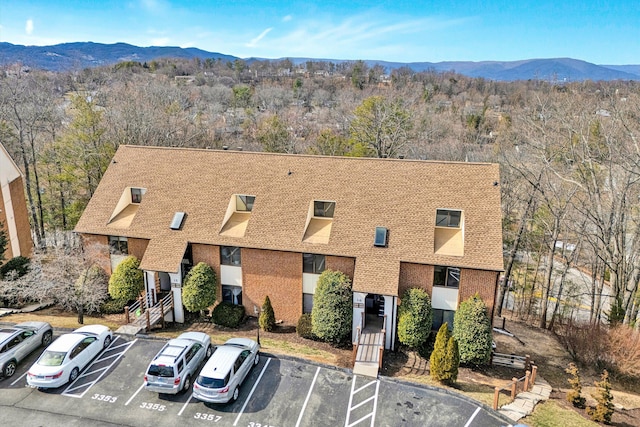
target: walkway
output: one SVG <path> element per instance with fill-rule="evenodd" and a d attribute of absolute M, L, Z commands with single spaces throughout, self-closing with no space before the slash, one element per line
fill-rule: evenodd
<path fill-rule="evenodd" d="M 552 388 L 544 379 L 539 376 L 536 376 L 535 383 L 528 392 L 522 392 L 518 394 L 513 402 L 503 406 L 498 411 L 515 422 L 514 423 L 532 413 L 535 407 L 538 402 L 548 400 L 551 392 Z"/>
<path fill-rule="evenodd" d="M 367 330 L 367 327 L 361 333 L 357 349 L 353 373 L 357 375 L 363 375 L 376 378 L 377 377 L 380 364 L 380 347 L 384 348 L 384 334 L 378 329 Z"/>
<path fill-rule="evenodd" d="M 47 301 L 47 302 L 31 304 L 18 309 L 19 308 L 0 308 L 0 317 L 14 313 L 28 313 L 36 311 L 52 306 L 55 303 L 52 301 Z"/>

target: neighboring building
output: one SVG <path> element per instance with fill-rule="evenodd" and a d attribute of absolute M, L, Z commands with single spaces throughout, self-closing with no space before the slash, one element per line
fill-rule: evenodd
<path fill-rule="evenodd" d="M 188 268 L 202 261 L 212 266 L 218 275 L 220 299 L 244 306 L 251 316 L 269 294 L 277 318 L 294 324 L 302 313 L 311 311 L 317 280 L 323 269 L 341 270 L 352 279 L 354 296 L 354 334 L 357 324 L 375 324 L 388 330 L 386 348 L 392 348 L 396 335 L 397 306 L 403 291 L 410 287 L 424 287 L 431 295 L 437 324 L 451 319 L 460 302 L 478 292 L 492 313 L 499 273 L 503 270 L 499 166 L 495 164 L 291 155 L 249 152 L 129 146 L 120 146 L 75 229 L 86 242 L 109 244 L 111 254 L 105 254 L 105 269 L 110 272 L 127 253 L 140 258 L 147 290 L 155 299 L 159 293 L 173 292 L 175 301 L 181 301 L 181 286 Z M 177 305 L 175 321 L 183 321 L 182 303 Z"/>
<path fill-rule="evenodd" d="M 22 256 L 29 257 L 32 253 L 33 246 L 24 189 L 23 178 L 20 170 L 4 147 L 0 142 L 0 221 L 8 239 L 8 244 L 4 256 L 5 261 L 17 256 Z"/>

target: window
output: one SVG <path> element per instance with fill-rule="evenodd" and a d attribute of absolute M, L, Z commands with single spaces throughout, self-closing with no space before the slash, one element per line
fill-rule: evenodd
<path fill-rule="evenodd" d="M 325 269 L 325 255 L 305 253 L 303 255 L 303 273 L 321 274 Z"/>
<path fill-rule="evenodd" d="M 434 269 L 434 286 L 441 286 L 445 287 L 458 288 L 459 284 L 460 276 L 460 268 L 451 267 L 435 266 Z"/>
<path fill-rule="evenodd" d="M 307 293 L 303 293 L 303 313 L 311 313 L 312 311 L 314 294 Z"/>
<path fill-rule="evenodd" d="M 242 287 L 238 286 L 226 285 L 222 285 L 222 301 L 230 303 L 236 305 L 242 305 Z"/>
<path fill-rule="evenodd" d="M 252 210 L 255 199 L 255 196 L 240 195 L 236 195 L 236 211 L 251 212 Z"/>
<path fill-rule="evenodd" d="M 220 249 L 221 265 L 241 266 L 241 252 L 239 247 L 222 246 Z"/>
<path fill-rule="evenodd" d="M 319 217 L 332 218 L 334 215 L 335 206 L 335 202 L 323 201 L 314 201 L 314 216 Z"/>
<path fill-rule="evenodd" d="M 131 203 L 135 203 L 137 204 L 141 203 L 142 197 L 142 189 L 138 188 L 131 188 Z"/>
<path fill-rule="evenodd" d="M 451 330 L 453 329 L 453 323 L 455 311 L 438 309 L 433 309 L 433 319 L 432 330 L 437 330 L 446 322 L 448 325 L 448 329 Z"/>
<path fill-rule="evenodd" d="M 199 344 L 194 344 L 188 351 L 185 356 L 186 362 L 189 363 L 197 353 L 200 349 L 202 346 Z"/>
<path fill-rule="evenodd" d="M 452 210 L 438 209 L 436 217 L 436 227 L 443 227 L 460 228 L 461 212 L 462 211 Z"/>
<path fill-rule="evenodd" d="M 127 237 L 119 236 L 109 236 L 109 242 L 110 254 L 115 255 L 128 255 L 128 242 Z"/>

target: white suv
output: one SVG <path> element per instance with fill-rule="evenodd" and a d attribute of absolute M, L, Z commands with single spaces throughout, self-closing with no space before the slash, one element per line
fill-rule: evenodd
<path fill-rule="evenodd" d="M 239 393 L 239 388 L 253 366 L 258 365 L 260 360 L 259 354 L 260 344 L 248 338 L 234 338 L 229 340 L 223 345 L 217 346 L 212 356 L 203 368 L 193 387 L 193 397 L 204 402 L 215 403 L 224 403 L 237 400 Z"/>
<path fill-rule="evenodd" d="M 205 359 L 210 357 L 212 351 L 210 335 L 200 332 L 188 332 L 181 334 L 178 338 L 170 340 L 153 359 L 147 369 L 144 379 L 144 385 L 147 390 L 167 394 L 176 394 L 190 387 L 192 378 L 197 374 L 197 370 Z"/>

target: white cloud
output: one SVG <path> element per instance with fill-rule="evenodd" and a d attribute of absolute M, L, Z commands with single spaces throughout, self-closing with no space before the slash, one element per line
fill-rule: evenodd
<path fill-rule="evenodd" d="M 282 18 L 282 22 L 288 22 L 292 20 L 293 19 L 292 15 L 287 15 Z"/>
<path fill-rule="evenodd" d="M 262 33 L 250 41 L 250 42 L 244 45 L 247 47 L 256 47 L 256 46 L 260 40 L 264 38 L 273 28 L 271 27 L 266 29 L 262 32 Z"/>
<path fill-rule="evenodd" d="M 25 27 L 25 31 L 27 35 L 31 35 L 33 33 L 34 27 L 33 21 L 32 19 L 28 19 L 26 22 Z"/>

